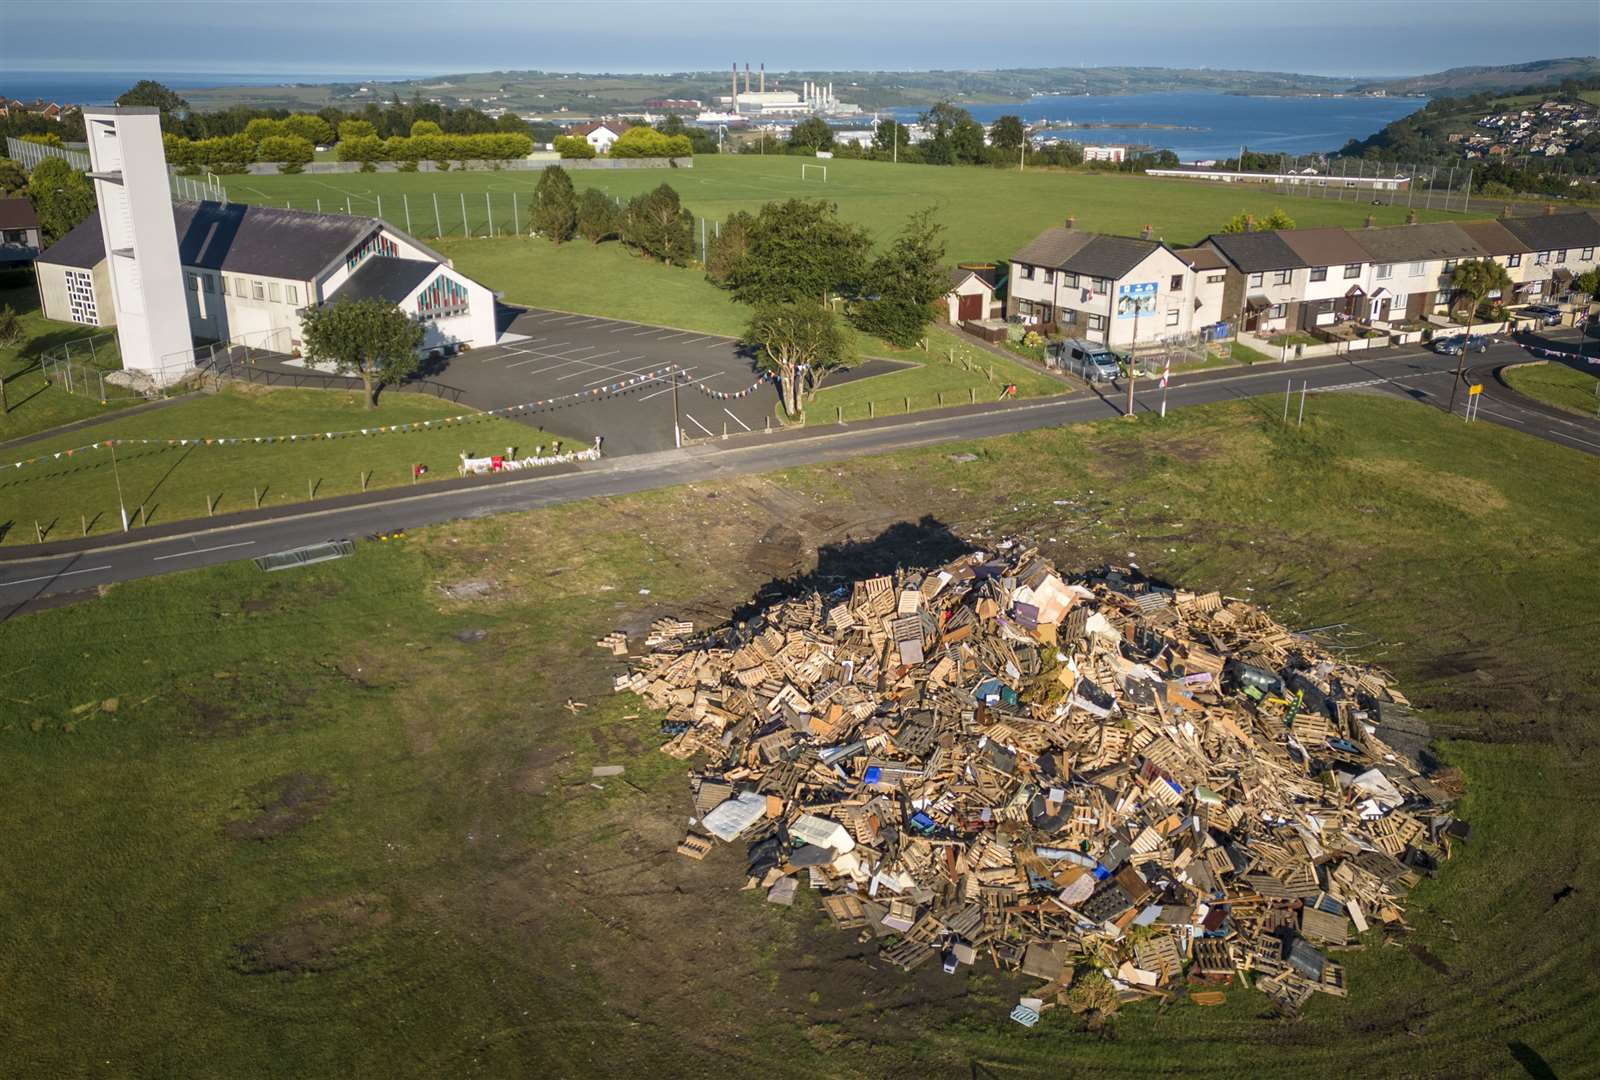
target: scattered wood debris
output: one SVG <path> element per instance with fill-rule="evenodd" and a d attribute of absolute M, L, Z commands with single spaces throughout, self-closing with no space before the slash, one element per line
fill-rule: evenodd
<path fill-rule="evenodd" d="M 1328 958 L 1373 926 L 1401 925 L 1403 899 L 1469 832 L 1448 810 L 1460 786 L 1436 782 L 1384 741 L 1385 731 L 1416 732 L 1419 722 L 1386 673 L 1329 653 L 1242 600 L 1172 589 L 1117 567 L 1069 581 L 1033 550 L 1007 543 L 1001 556 L 974 553 L 933 571 L 872 578 L 832 593 L 780 602 L 745 622 L 696 635 L 691 624 L 662 618 L 617 686 L 666 712 L 664 753 L 703 763 L 691 780 L 699 827 L 719 840 L 749 844 L 746 888 L 762 888 L 771 902 L 789 905 L 801 883 L 817 890 L 837 926 L 881 938 L 880 958 L 909 970 L 933 959 L 950 973 L 987 951 L 998 965 L 1045 981 L 1011 1016 L 1029 1027 L 1055 1002 L 1079 1011 L 1193 987 L 1188 1000 L 1214 1005 L 1237 974 L 1292 1014 L 1315 992 L 1345 995 L 1344 968 Z M 700 860 L 713 841 L 693 832 L 677 850 Z"/>

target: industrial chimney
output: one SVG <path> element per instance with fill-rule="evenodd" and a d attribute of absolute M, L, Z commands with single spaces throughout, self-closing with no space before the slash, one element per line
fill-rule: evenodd
<path fill-rule="evenodd" d="M 745 61 L 745 69 L 744 73 L 745 77 L 744 82 L 745 93 L 748 94 L 751 90 L 751 78 L 750 65 Z"/>
<path fill-rule="evenodd" d="M 765 95 L 765 69 L 764 62 L 761 62 L 760 66 L 759 83 L 759 92 Z"/>

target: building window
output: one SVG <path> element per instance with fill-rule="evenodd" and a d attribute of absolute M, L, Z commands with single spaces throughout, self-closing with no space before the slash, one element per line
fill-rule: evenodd
<path fill-rule="evenodd" d="M 1175 327 L 1179 325 L 1182 312 L 1178 309 L 1173 309 L 1166 312 L 1166 321 L 1165 325 L 1169 327 Z"/>
<path fill-rule="evenodd" d="M 207 275 L 200 278 L 203 291 L 209 294 L 215 292 L 214 280 Z"/>
<path fill-rule="evenodd" d="M 1075 273 L 1066 272 L 1064 271 L 1062 275 L 1062 286 L 1068 288 L 1075 288 L 1079 287 L 1079 276 Z"/>
<path fill-rule="evenodd" d="M 1053 284 L 1054 280 L 1054 272 L 1049 268 L 1043 268 L 1042 280 L 1044 284 Z"/>
<path fill-rule="evenodd" d="M 257 300 L 261 300 L 265 299 L 265 288 L 263 282 L 257 280 L 251 282 L 252 298 Z"/>
<path fill-rule="evenodd" d="M 1580 258 L 1583 262 L 1593 261 L 1594 257 L 1594 247 L 1583 248 Z"/>
<path fill-rule="evenodd" d="M 398 255 L 397 245 L 379 231 L 347 255 L 347 271 L 354 271 L 360 263 L 370 256 L 375 255 L 393 257 Z"/>
<path fill-rule="evenodd" d="M 91 325 L 98 325 L 97 309 L 92 272 L 68 268 L 66 272 L 66 285 L 70 318 L 75 322 Z"/>
<path fill-rule="evenodd" d="M 1034 280 L 1034 266 L 1022 263 L 1021 270 L 1021 275 L 1024 280 Z"/>
<path fill-rule="evenodd" d="M 229 296 L 229 282 L 227 276 L 220 276 L 220 289 L 223 296 Z"/>
<path fill-rule="evenodd" d="M 1105 326 L 1105 319 L 1102 315 L 1090 314 L 1087 318 L 1088 330 L 1095 331 L 1103 330 Z"/>
<path fill-rule="evenodd" d="M 1520 266 L 1521 262 L 1521 254 L 1513 254 L 1508 256 L 1506 266 L 1514 268 Z"/>
<path fill-rule="evenodd" d="M 1206 276 L 1206 284 L 1219 284 L 1225 282 L 1225 273 L 1220 273 Z"/>
<path fill-rule="evenodd" d="M 281 292 L 279 283 L 272 281 L 269 285 L 269 297 L 271 301 L 275 303 L 281 301 Z"/>
<path fill-rule="evenodd" d="M 1064 308 L 1059 310 L 1058 315 L 1058 323 L 1065 325 L 1075 325 L 1078 320 L 1078 312 L 1074 309 Z"/>
<path fill-rule="evenodd" d="M 1548 252 L 1540 252 L 1536 255 L 1535 266 L 1543 266 L 1548 264 L 1550 253 Z"/>
<path fill-rule="evenodd" d="M 1375 277 L 1379 280 L 1386 280 L 1391 278 L 1393 273 L 1393 264 L 1377 264 L 1375 272 Z"/>
<path fill-rule="evenodd" d="M 298 289 L 297 285 L 290 284 L 286 286 L 286 298 L 288 303 L 292 305 L 299 305 Z"/>
<path fill-rule="evenodd" d="M 1286 311 L 1286 305 L 1282 304 L 1275 304 L 1268 310 L 1268 318 L 1273 319 L 1279 319 L 1285 317 Z"/>
<path fill-rule="evenodd" d="M 1260 287 L 1263 283 L 1264 275 L 1260 272 L 1249 275 L 1249 287 Z"/>
<path fill-rule="evenodd" d="M 1274 285 L 1287 285 L 1291 283 L 1292 277 L 1292 271 L 1288 270 L 1281 270 L 1274 273 Z"/>
<path fill-rule="evenodd" d="M 1455 259 L 1446 259 L 1443 265 L 1442 273 L 1447 275 L 1453 273 L 1457 266 L 1458 261 Z"/>
<path fill-rule="evenodd" d="M 1327 280 L 1328 267 L 1318 267 L 1311 270 L 1310 277 L 1310 282 L 1323 282 Z"/>
<path fill-rule="evenodd" d="M 200 280 L 198 276 L 193 274 L 185 274 L 186 284 L 189 291 L 197 293 L 200 291 Z"/>
<path fill-rule="evenodd" d="M 1347 264 L 1344 268 L 1343 278 L 1347 280 L 1358 278 L 1360 275 L 1361 264 Z"/>
<path fill-rule="evenodd" d="M 1170 277 L 1169 291 L 1176 292 L 1181 292 L 1183 289 L 1183 275 L 1179 274 L 1175 274 Z"/>
<path fill-rule="evenodd" d="M 426 321 L 469 314 L 468 294 L 466 288 L 458 282 L 442 274 L 420 293 L 417 299 L 418 319 Z"/>
<path fill-rule="evenodd" d="M 1567 251 L 1564 249 L 1557 252 L 1556 255 L 1555 262 L 1559 264 L 1567 262 Z"/>

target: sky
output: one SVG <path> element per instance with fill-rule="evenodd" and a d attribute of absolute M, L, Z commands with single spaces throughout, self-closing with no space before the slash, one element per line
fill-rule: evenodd
<path fill-rule="evenodd" d="M 1008 0 L 1000 5 L 972 0 L 741 0 L 737 2 L 606 0 L 549 3 L 502 0 L 388 0 L 380 4 L 358 0 L 208 0 L 198 3 L 139 0 L 54 0 L 48 4 L 0 0 L 0 70 L 256 73 L 289 75 L 420 75 L 498 70 L 617 72 L 720 71 L 734 60 L 766 63 L 769 70 L 922 70 L 1097 65 L 1231 68 L 1361 76 L 1426 73 L 1454 66 L 1503 64 L 1600 52 L 1600 4 L 1593 0 L 1545 0 L 1520 8 L 1503 0 L 1343 0 L 1337 4 L 1304 0 Z"/>

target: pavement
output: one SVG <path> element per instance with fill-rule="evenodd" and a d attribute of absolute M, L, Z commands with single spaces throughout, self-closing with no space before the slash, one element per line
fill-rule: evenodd
<path fill-rule="evenodd" d="M 240 515 L 244 520 L 203 519 L 111 538 L 97 537 L 15 549 L 0 557 L 0 621 L 107 584 L 257 556 L 330 539 L 347 538 L 695 482 L 709 482 L 782 468 L 1108 419 L 1125 411 L 1125 391 L 1112 387 L 1054 397 L 971 406 L 860 423 L 741 434 L 681 448 L 632 454 L 534 476 L 512 474 L 352 496 L 335 503 Z M 1143 415 L 1174 409 L 1227 400 L 1268 397 L 1267 409 L 1277 412 L 1276 395 L 1288 394 L 1291 416 L 1298 410 L 1298 395 L 1361 390 L 1394 394 L 1443 409 L 1448 401 L 1456 359 L 1408 348 L 1175 376 L 1164 396 L 1155 379 L 1141 379 L 1135 387 L 1135 413 Z M 1485 374 L 1480 421 L 1498 424 L 1586 453 L 1600 455 L 1600 422 L 1534 408 Z M 1519 346 L 1501 342 L 1470 358 L 1472 375 L 1529 358 Z M 1541 342 L 1571 349 L 1578 340 L 1574 331 L 1549 333 Z"/>

